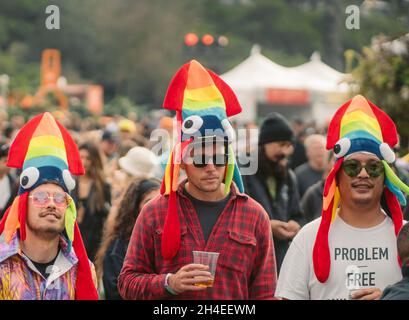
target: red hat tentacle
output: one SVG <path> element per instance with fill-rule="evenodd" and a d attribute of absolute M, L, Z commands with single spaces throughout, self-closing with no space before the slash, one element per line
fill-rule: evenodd
<path fill-rule="evenodd" d="M 28 206 L 28 198 L 29 194 L 30 193 L 26 192 L 20 195 L 19 206 L 19 212 L 20 232 L 20 238 L 23 242 L 26 238 L 26 222 Z"/>
<path fill-rule="evenodd" d="M 401 207 L 397 198 L 388 188 L 385 188 L 384 193 L 385 191 L 385 199 L 391 213 L 391 217 L 394 224 L 395 234 L 397 236 L 399 232 L 403 225 L 403 216 L 402 212 Z M 402 266 L 402 262 L 399 255 L 397 255 L 398 262 L 400 266 Z"/>
<path fill-rule="evenodd" d="M 336 190 L 336 174 L 340 169 L 343 162 L 343 157 L 337 161 L 326 179 L 323 198 L 324 198 L 321 222 L 318 230 L 313 249 L 313 263 L 315 275 L 320 282 L 323 283 L 327 280 L 330 272 L 330 265 L 331 263 L 328 236 L 333 214 L 335 201 L 334 198 Z"/>
<path fill-rule="evenodd" d="M 178 178 L 173 176 L 174 168 L 174 155 L 173 151 L 171 156 L 170 173 L 170 190 L 168 204 L 168 209 L 163 230 L 162 237 L 162 254 L 165 259 L 168 260 L 172 259 L 177 253 L 179 249 L 180 245 L 180 223 L 178 214 L 177 209 L 177 199 L 176 192 L 172 190 L 173 180 Z"/>
<path fill-rule="evenodd" d="M 77 222 L 75 222 L 74 231 L 74 236 L 73 247 L 78 260 L 77 275 L 75 287 L 75 300 L 98 300 L 98 294 L 92 279 L 92 274 L 89 260 L 84 246 Z"/>
<path fill-rule="evenodd" d="M 5 228 L 5 224 L 10 212 L 11 206 L 9 206 L 6 210 L 0 222 L 0 234 L 2 234 Z"/>

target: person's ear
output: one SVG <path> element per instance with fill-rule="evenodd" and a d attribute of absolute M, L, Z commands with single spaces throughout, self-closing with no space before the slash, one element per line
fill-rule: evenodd
<path fill-rule="evenodd" d="M 180 164 L 180 168 L 184 170 L 185 170 L 186 166 L 186 164 L 182 161 Z"/>

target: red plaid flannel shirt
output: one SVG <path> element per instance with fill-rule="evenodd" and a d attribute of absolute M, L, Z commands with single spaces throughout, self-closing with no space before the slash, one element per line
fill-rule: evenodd
<path fill-rule="evenodd" d="M 168 196 L 158 196 L 147 204 L 141 212 L 135 224 L 121 273 L 118 280 L 118 288 L 122 297 L 126 299 L 189 299 L 193 300 L 208 299 L 272 299 L 276 289 L 276 266 L 274 249 L 269 219 L 267 213 L 258 203 L 248 196 L 237 192 L 236 187 L 232 185 L 230 198 L 214 227 L 207 243 L 205 243 L 200 223 L 191 201 L 183 194 L 184 182 L 179 187 L 177 194 L 181 227 L 181 244 L 178 254 L 171 260 L 164 260 L 161 254 L 161 243 L 162 231 L 167 212 Z M 220 252 L 213 287 L 197 292 L 185 292 L 176 296 L 169 294 L 164 286 L 166 274 L 175 273 L 182 267 L 193 262 L 193 250 Z"/>

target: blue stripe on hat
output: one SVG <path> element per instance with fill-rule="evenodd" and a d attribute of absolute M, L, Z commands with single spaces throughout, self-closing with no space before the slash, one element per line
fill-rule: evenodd
<path fill-rule="evenodd" d="M 23 167 L 23 171 L 27 168 L 31 167 L 35 167 L 38 168 L 47 166 L 59 168 L 62 171 L 68 169 L 68 164 L 59 158 L 52 156 L 41 156 L 43 157 L 38 157 L 30 159 L 25 161 Z"/>
<path fill-rule="evenodd" d="M 345 135 L 345 137 L 350 139 L 351 141 L 357 139 L 364 139 L 373 140 L 379 144 L 383 143 L 380 141 L 374 136 L 368 132 L 367 131 L 359 130 L 355 130 L 357 131 L 352 131 Z"/>

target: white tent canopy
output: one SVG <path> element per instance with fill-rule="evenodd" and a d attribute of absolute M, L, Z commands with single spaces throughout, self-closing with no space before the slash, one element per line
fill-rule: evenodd
<path fill-rule="evenodd" d="M 260 46 L 254 44 L 250 56 L 241 63 L 221 76 L 232 88 L 235 92 L 245 111 L 235 117 L 238 122 L 243 122 L 254 121 L 257 117 L 257 104 L 266 100 L 266 92 L 270 89 L 275 89 L 280 90 L 277 92 L 293 90 L 309 92 L 312 100 L 310 102 L 311 107 L 310 116 L 319 121 L 324 112 L 332 114 L 334 108 L 337 106 L 340 99 L 336 97 L 336 101 L 329 102 L 325 97 L 343 94 L 343 95 L 349 91 L 349 87 L 346 83 L 342 83 L 347 75 L 336 70 L 322 62 L 318 52 L 313 53 L 309 62 L 296 67 L 289 68 L 278 64 L 261 54 Z"/>
<path fill-rule="evenodd" d="M 348 91 L 348 86 L 341 82 L 346 78 L 346 74 L 340 72 L 332 68 L 321 61 L 320 53 L 314 52 L 311 57 L 310 61 L 297 67 L 289 68 L 289 72 L 291 72 L 302 84 L 302 88 L 314 91 L 325 92 L 344 92 Z"/>
<path fill-rule="evenodd" d="M 301 83 L 297 80 L 296 75 L 289 71 L 289 69 L 274 62 L 261 54 L 259 45 L 254 45 L 248 58 L 232 69 L 221 76 L 233 89 L 242 90 L 272 88 L 300 88 Z"/>
<path fill-rule="evenodd" d="M 254 45 L 248 58 L 238 65 L 221 76 L 234 90 L 240 90 L 278 88 L 287 89 L 304 89 L 325 92 L 345 92 L 345 87 L 340 84 L 346 75 L 334 69 L 322 62 L 318 52 L 314 52 L 310 61 L 299 66 L 290 68 L 279 65 L 261 54 L 259 45 Z"/>

